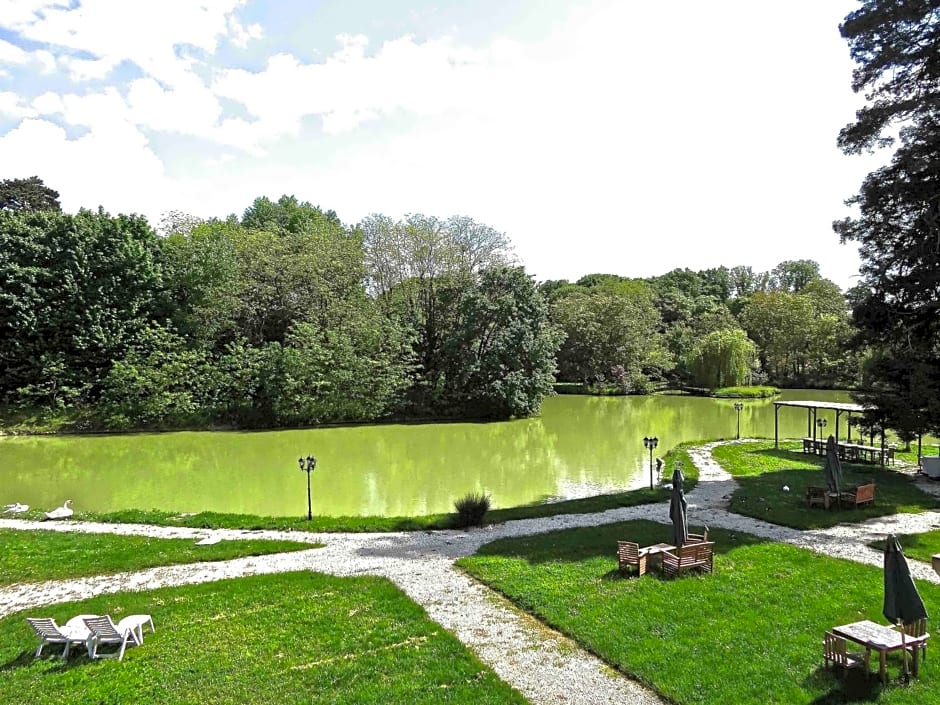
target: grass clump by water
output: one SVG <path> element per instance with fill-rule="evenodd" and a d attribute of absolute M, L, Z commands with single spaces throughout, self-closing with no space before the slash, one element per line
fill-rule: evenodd
<path fill-rule="evenodd" d="M 939 508 L 938 500 L 917 488 L 910 476 L 877 465 L 845 463 L 841 466 L 846 487 L 873 482 L 877 485 L 874 505 L 856 508 L 835 508 L 828 510 L 818 507 L 808 508 L 805 497 L 807 486 L 825 486 L 823 471 L 825 457 L 801 453 L 802 444 L 798 442 L 784 442 L 775 450 L 772 441 L 716 446 L 712 452 L 716 461 L 735 478 L 739 486 L 732 494 L 729 511 L 797 529 L 825 528 L 844 522 L 858 522 L 874 517 L 902 513 L 914 513 Z"/>
<path fill-rule="evenodd" d="M 485 517 L 491 506 L 491 498 L 486 493 L 469 493 L 455 502 L 456 516 L 456 520 L 457 526 L 462 528 L 482 525 Z"/>
<path fill-rule="evenodd" d="M 559 629 L 621 671 L 642 681 L 678 705 L 817 705 L 850 702 L 858 695 L 843 693 L 843 681 L 821 665 L 823 632 L 835 626 L 867 618 L 882 623 L 883 578 L 881 569 L 827 557 L 746 534 L 711 528 L 709 537 L 716 542 L 715 574 L 667 580 L 651 573 L 639 578 L 622 577 L 617 571 L 616 540 L 628 539 L 647 545 L 669 539 L 670 527 L 643 520 L 501 540 L 482 547 L 476 555 L 458 560 L 460 566 L 554 628 Z M 861 699 L 876 699 L 885 704 L 940 705 L 940 671 L 927 662 L 908 688 L 891 685 L 881 693 L 877 676 L 868 681 Z M 940 587 L 917 582 L 930 614 L 940 613 Z M 900 670 L 900 657 L 890 656 L 889 673 L 895 680 Z"/>
<path fill-rule="evenodd" d="M 371 577 L 341 578 L 305 572 L 270 576 L 260 576 L 134 593 L 121 593 L 24 612 L 0 620 L 0 702 L 57 705 L 68 703 L 147 703 L 151 705 L 178 705 L 193 703 L 264 705 L 312 703 L 329 705 L 479 703 L 524 705 L 525 700 L 488 669 L 452 635 L 435 623 L 388 580 Z M 129 648 L 123 660 L 90 661 L 81 649 L 66 661 L 56 657 L 32 659 L 37 642 L 23 617 L 39 615 L 53 617 L 60 624 L 79 613 L 110 614 L 115 618 L 138 613 L 153 615 L 156 633 L 146 632 L 144 645 Z"/>
<path fill-rule="evenodd" d="M 190 539 L 162 539 L 134 536 L 122 536 L 103 534 L 84 534 L 48 531 L 0 530 L 0 585 L 24 582 L 37 582 L 139 570 L 154 567 L 206 561 L 214 561 L 315 548 L 323 545 L 288 541 L 254 539 L 223 541 L 217 544 L 198 546 Z"/>
<path fill-rule="evenodd" d="M 710 396 L 720 398 L 769 398 L 780 394 L 781 389 L 771 386 L 737 386 L 733 387 L 726 387 L 715 389 L 710 392 Z"/>

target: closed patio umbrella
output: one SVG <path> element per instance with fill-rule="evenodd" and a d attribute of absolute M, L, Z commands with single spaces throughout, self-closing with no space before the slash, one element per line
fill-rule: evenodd
<path fill-rule="evenodd" d="M 824 472 L 826 484 L 829 491 L 838 494 L 843 483 L 841 467 L 841 463 L 838 456 L 838 451 L 837 444 L 833 435 L 830 435 L 827 440 L 827 445 L 826 460 L 824 468 Z"/>
<path fill-rule="evenodd" d="M 911 576 L 908 564 L 896 536 L 892 534 L 887 537 L 884 556 L 884 600 L 883 613 L 886 619 L 893 624 L 905 625 L 927 617 L 926 609 Z M 906 649 L 902 649 L 905 673 L 907 672 Z M 904 637 L 904 631 L 902 627 L 902 644 Z"/>
<path fill-rule="evenodd" d="M 673 525 L 673 544 L 679 548 L 688 542 L 687 502 L 684 496 L 683 484 L 684 477 L 678 464 L 674 470 L 672 477 L 672 486 L 669 515 Z"/>

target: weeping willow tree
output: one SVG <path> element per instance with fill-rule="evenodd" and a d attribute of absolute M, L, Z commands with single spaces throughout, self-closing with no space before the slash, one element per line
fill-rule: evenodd
<path fill-rule="evenodd" d="M 709 333 L 696 344 L 689 354 L 688 366 L 693 378 L 693 384 L 704 387 L 717 388 L 749 384 L 757 355 L 756 346 L 742 329 L 724 329 Z"/>

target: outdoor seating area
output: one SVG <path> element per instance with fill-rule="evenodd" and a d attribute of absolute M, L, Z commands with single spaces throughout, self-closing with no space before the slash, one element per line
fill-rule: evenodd
<path fill-rule="evenodd" d="M 894 448 L 887 447 L 883 449 L 879 447 L 845 442 L 837 442 L 836 447 L 839 459 L 848 462 L 862 462 L 879 463 L 883 465 L 887 462 L 894 462 L 895 453 Z M 814 438 L 804 437 L 802 441 L 804 453 L 819 455 L 827 455 L 827 441 L 821 438 Z"/>
<path fill-rule="evenodd" d="M 115 624 L 109 614 L 104 616 L 85 614 L 70 618 L 61 628 L 52 618 L 26 618 L 40 642 L 33 658 L 39 658 L 45 645 L 65 645 L 61 658 L 68 658 L 72 645 L 85 646 L 89 659 L 116 658 L 121 661 L 128 645 L 142 645 L 144 637 L 143 627 L 148 624 L 152 632 L 156 631 L 151 615 L 141 614 L 127 616 Z M 99 653 L 100 646 L 114 646 L 118 649 L 111 653 Z"/>
<path fill-rule="evenodd" d="M 847 667 L 864 666 L 866 673 L 870 672 L 871 651 L 877 652 L 879 660 L 879 677 L 882 684 L 886 685 L 888 681 L 887 666 L 887 657 L 889 653 L 900 651 L 904 664 L 901 669 L 906 669 L 907 657 L 911 657 L 911 675 L 916 678 L 919 673 L 919 655 L 926 650 L 926 645 L 930 635 L 926 630 L 926 619 L 920 619 L 902 629 L 884 625 L 868 620 L 863 620 L 835 627 L 825 635 L 824 660 Z M 846 654 L 846 640 L 865 648 L 860 664 L 859 657 Z"/>

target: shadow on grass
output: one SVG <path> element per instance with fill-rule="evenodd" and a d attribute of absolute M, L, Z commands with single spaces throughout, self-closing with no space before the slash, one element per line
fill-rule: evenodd
<path fill-rule="evenodd" d="M 13 671 L 31 666 L 37 661 L 48 662 L 54 667 L 43 669 L 47 673 L 62 673 L 76 667 L 90 664 L 91 660 L 87 658 L 83 650 L 73 650 L 68 658 L 63 659 L 60 652 L 51 651 L 45 652 L 36 659 L 33 650 L 22 651 L 22 652 L 14 658 L 0 665 L 0 673 Z"/>
<path fill-rule="evenodd" d="M 671 525 L 644 520 L 633 520 L 624 522 L 593 527 L 566 529 L 527 536 L 500 539 L 482 546 L 476 556 L 507 556 L 522 559 L 531 564 L 558 562 L 574 563 L 602 557 L 616 560 L 617 540 L 628 540 L 637 542 L 642 546 L 671 541 Z M 765 543 L 770 541 L 753 535 L 722 529 L 709 529 L 709 540 L 715 542 L 714 553 L 719 556 L 743 546 Z M 606 580 L 631 579 L 629 575 L 614 570 L 603 575 Z M 690 518 L 692 530 L 697 528 L 694 518 Z"/>
<path fill-rule="evenodd" d="M 864 672 L 859 668 L 843 669 L 838 668 L 828 669 L 820 666 L 809 677 L 804 680 L 804 685 L 810 689 L 823 689 L 827 687 L 833 687 L 830 691 L 819 696 L 811 701 L 808 705 L 834 705 L 853 702 L 870 702 L 877 701 L 882 691 L 880 680 L 873 674 Z"/>

